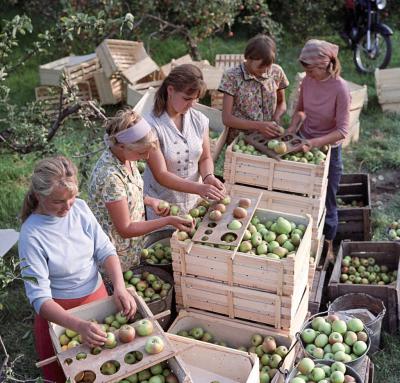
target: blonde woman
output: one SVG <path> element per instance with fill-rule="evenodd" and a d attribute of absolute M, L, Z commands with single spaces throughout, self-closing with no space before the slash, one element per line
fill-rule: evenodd
<path fill-rule="evenodd" d="M 163 82 L 155 95 L 154 107 L 152 113 L 146 118 L 155 131 L 161 146 L 151 151 L 144 176 L 145 188 L 145 193 L 151 197 L 163 199 L 180 207 L 181 211 L 187 213 L 189 209 L 193 207 L 199 195 L 207 199 L 218 200 L 224 198 L 225 190 L 224 186 L 214 175 L 214 166 L 210 151 L 209 134 L 209 122 L 206 116 L 193 108 L 193 104 L 205 94 L 206 87 L 201 70 L 192 64 L 184 64 L 174 68 Z M 153 220 L 156 216 L 157 212 L 150 206 L 147 210 L 147 218 Z"/>
<path fill-rule="evenodd" d="M 165 216 L 152 221 L 145 221 L 145 213 L 144 206 L 151 206 L 158 216 L 168 214 L 169 208 L 159 208 L 160 200 L 143 194 L 143 181 L 135 162 L 141 159 L 147 159 L 151 150 L 158 147 L 158 141 L 149 124 L 135 112 L 130 109 L 119 111 L 107 124 L 105 138 L 106 148 L 94 167 L 89 184 L 89 205 L 97 219 L 116 247 L 123 271 L 127 270 L 140 263 L 140 252 L 142 248 L 142 236 L 165 226 L 172 225 L 180 230 L 189 231 L 193 228 L 193 223 L 177 216 Z"/>
<path fill-rule="evenodd" d="M 21 216 L 23 221 L 19 241 L 19 256 L 21 260 L 22 276 L 34 278 L 37 283 L 25 282 L 26 293 L 37 314 L 34 321 L 36 347 L 39 359 L 43 360 L 54 355 L 49 333 L 48 321 L 56 323 L 80 334 L 84 343 L 93 346 L 103 345 L 106 339 L 106 335 L 97 324 L 73 316 L 66 310 L 108 296 L 98 269 L 102 265 L 110 277 L 114 286 L 114 297 L 117 307 L 129 316 L 133 316 L 136 310 L 135 300 L 126 290 L 115 249 L 84 201 L 77 198 L 78 191 L 77 172 L 72 162 L 64 157 L 55 157 L 42 160 L 36 166 L 33 173 L 30 187 L 25 197 Z M 43 368 L 44 376 L 48 381 L 64 382 L 65 378 L 59 364 L 55 362 Z"/>

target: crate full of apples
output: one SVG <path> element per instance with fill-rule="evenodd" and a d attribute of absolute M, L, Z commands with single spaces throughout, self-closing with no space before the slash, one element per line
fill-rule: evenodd
<path fill-rule="evenodd" d="M 131 320 L 118 311 L 112 297 L 98 300 L 76 308 L 69 310 L 71 314 L 82 319 L 95 322 L 106 335 L 107 339 L 103 347 L 90 348 L 85 344 L 81 344 L 80 335 L 50 322 L 50 335 L 60 363 L 66 376 L 76 381 L 85 381 L 94 376 L 97 381 L 116 381 L 140 372 L 145 369 L 169 359 L 175 356 L 175 351 L 157 322 L 143 300 L 133 290 L 129 290 L 135 299 L 138 309 L 137 316 Z"/>

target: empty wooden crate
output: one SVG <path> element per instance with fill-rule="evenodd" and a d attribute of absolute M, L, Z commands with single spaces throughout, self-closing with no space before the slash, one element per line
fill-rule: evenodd
<path fill-rule="evenodd" d="M 392 68 L 390 69 L 376 69 L 375 74 L 375 82 L 378 99 L 383 111 L 386 112 L 400 113 L 400 68 Z"/>

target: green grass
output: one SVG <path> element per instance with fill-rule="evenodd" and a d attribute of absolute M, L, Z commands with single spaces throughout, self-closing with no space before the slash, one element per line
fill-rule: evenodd
<path fill-rule="evenodd" d="M 364 76 L 357 73 L 352 62 L 352 52 L 345 48 L 337 36 L 327 36 L 326 39 L 337 42 L 341 45 L 340 57 L 343 65 L 343 77 L 356 83 L 368 85 L 369 105 L 361 114 L 361 133 L 359 141 L 344 150 L 344 163 L 346 172 L 375 172 L 380 170 L 397 168 L 400 164 L 400 121 L 398 117 L 382 114 L 377 101 L 373 76 Z M 9 293 L 5 311 L 0 312 L 0 332 L 13 359 L 22 351 L 26 356 L 18 360 L 15 366 L 17 373 L 25 378 L 38 376 L 39 372 L 34 366 L 35 358 L 32 333 L 32 311 L 25 298 L 23 287 L 20 283 L 15 283 L 8 289 Z M 0 228 L 19 227 L 18 215 L 36 157 L 32 155 L 19 156 L 0 150 Z M 38 65 L 49 61 L 44 56 L 30 61 L 22 68 L 10 76 L 6 83 L 12 88 L 11 97 L 18 106 L 34 99 L 34 87 L 38 85 Z M 399 347 L 399 338 L 385 337 L 385 352 L 381 353 L 374 359 L 377 369 L 377 382 L 400 382 Z M 187 53 L 187 48 L 182 39 L 174 38 L 163 41 L 153 39 L 145 41 L 151 56 L 160 65 L 165 64 L 175 57 L 179 57 Z M 55 142 L 58 152 L 70 156 L 86 152 L 86 148 L 82 146 L 82 135 L 87 134 L 76 122 L 68 122 L 57 137 Z M 217 37 L 208 39 L 200 44 L 201 57 L 214 63 L 216 53 L 242 53 L 246 43 L 246 38 L 237 37 L 228 39 Z M 374 239 L 385 238 L 385 227 L 391 219 L 400 217 L 400 193 L 397 193 L 387 205 L 373 211 Z M 302 46 L 288 41 L 284 41 L 279 44 L 277 61 L 284 69 L 292 85 L 297 72 L 301 71 L 297 58 Z M 400 53 L 395 49 L 391 67 L 400 67 Z M 399 34 L 395 33 L 393 47 L 399 46 L 400 41 Z M 89 165 L 93 164 L 99 154 L 95 154 L 90 160 Z M 288 97 L 292 89 L 291 84 L 286 95 Z M 57 59 L 57 52 L 53 51 L 52 56 Z M 85 198 L 85 187 L 81 193 Z M 96 137 L 99 142 L 102 137 Z"/>

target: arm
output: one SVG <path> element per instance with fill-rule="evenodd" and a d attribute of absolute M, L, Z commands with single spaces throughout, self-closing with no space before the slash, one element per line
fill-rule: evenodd
<path fill-rule="evenodd" d="M 119 235 L 124 238 L 138 237 L 169 225 L 173 225 L 180 230 L 191 232 L 193 222 L 189 222 L 182 217 L 170 216 L 148 221 L 133 222 L 130 217 L 127 199 L 123 197 L 123 199 L 111 202 L 106 202 L 105 204 L 111 219 Z"/>
<path fill-rule="evenodd" d="M 181 192 L 184 192 L 192 194 L 197 194 L 203 197 L 206 197 L 217 200 L 224 198 L 223 194 L 219 189 L 212 185 L 209 185 L 184 179 L 168 171 L 163 154 L 159 148 L 156 148 L 151 151 L 147 162 L 157 182 L 167 188 Z"/>
<path fill-rule="evenodd" d="M 232 111 L 233 109 L 234 97 L 224 92 L 223 101 L 222 120 L 225 125 L 229 127 L 250 131 L 257 131 L 263 134 L 267 137 L 277 137 L 280 133 L 279 129 L 274 121 L 255 121 L 239 118 L 233 115 Z"/>
<path fill-rule="evenodd" d="M 277 90 L 277 106 L 274 115 L 274 121 L 275 121 L 279 124 L 281 120 L 281 118 L 286 111 L 287 110 L 287 106 L 285 96 L 285 89 L 281 89 Z"/>

